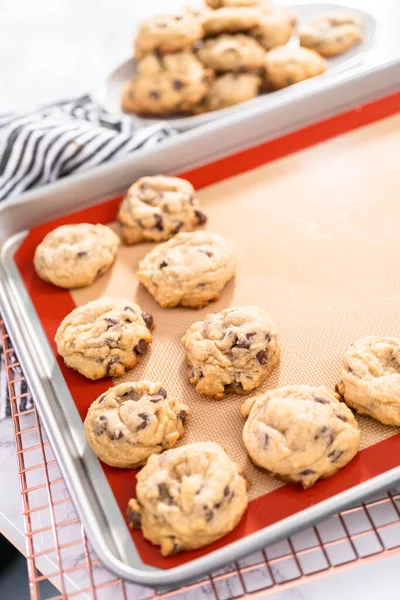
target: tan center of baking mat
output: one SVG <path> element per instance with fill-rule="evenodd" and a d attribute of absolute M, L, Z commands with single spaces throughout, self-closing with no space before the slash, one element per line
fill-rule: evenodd
<path fill-rule="evenodd" d="M 152 349 L 125 380 L 149 379 L 163 382 L 170 394 L 188 403 L 194 412 L 182 444 L 209 439 L 221 443 L 233 459 L 238 462 L 251 482 L 250 497 L 255 498 L 281 486 L 279 482 L 252 466 L 246 455 L 241 438 L 243 423 L 239 410 L 243 397 L 232 395 L 222 401 L 212 401 L 198 395 L 187 381 L 180 339 L 189 325 L 209 313 L 234 305 L 256 304 L 268 311 L 277 321 L 282 349 L 281 363 L 262 389 L 291 384 L 336 385 L 343 352 L 358 337 L 370 334 L 400 336 L 400 194 L 400 116 L 395 116 L 203 189 L 198 193 L 209 218 L 208 229 L 226 237 L 238 254 L 237 280 L 228 284 L 219 301 L 202 310 L 161 309 L 135 278 L 137 263 L 154 245 L 144 244 L 134 247 L 122 247 L 113 270 L 90 287 L 72 293 L 76 304 L 81 305 L 100 296 L 112 295 L 132 298 L 144 309 L 154 315 L 156 327 Z M 397 433 L 398 429 L 385 426 L 363 417 L 359 421 L 362 431 L 362 447 L 366 447 Z"/>

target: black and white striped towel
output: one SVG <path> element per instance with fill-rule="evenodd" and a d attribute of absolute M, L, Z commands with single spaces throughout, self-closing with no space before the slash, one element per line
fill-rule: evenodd
<path fill-rule="evenodd" d="M 60 102 L 33 112 L 24 113 L 0 115 L 0 202 L 25 191 L 54 181 L 62 177 L 81 172 L 122 156 L 144 147 L 151 147 L 175 133 L 169 125 L 161 122 L 147 127 L 140 127 L 138 121 L 128 116 L 111 115 L 94 103 L 88 95 L 76 99 Z M 10 412 L 8 399 L 3 352 L 0 340 L 0 420 Z M 20 410 L 24 410 L 33 406 L 30 397 L 23 397 L 20 403 Z M 17 394 L 26 394 L 25 383 L 18 384 Z M 15 376 L 20 376 L 18 369 Z"/>

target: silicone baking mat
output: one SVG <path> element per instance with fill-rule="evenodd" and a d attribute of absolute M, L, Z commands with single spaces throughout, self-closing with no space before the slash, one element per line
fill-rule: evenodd
<path fill-rule="evenodd" d="M 237 277 L 225 288 L 218 302 L 198 311 L 183 309 L 161 309 L 135 278 L 137 263 L 154 245 L 148 244 L 121 248 L 114 269 L 88 288 L 70 292 L 52 287 L 39 279 L 33 270 L 32 259 L 35 247 L 47 232 L 62 223 L 83 222 L 112 223 L 120 198 L 115 198 L 88 209 L 39 226 L 30 232 L 15 255 L 16 262 L 54 352 L 54 334 L 62 318 L 75 307 L 101 296 L 119 295 L 134 299 L 142 308 L 154 316 L 156 327 L 151 351 L 124 379 L 139 380 L 145 378 L 162 381 L 171 394 L 189 404 L 194 411 L 181 444 L 204 440 L 218 441 L 241 466 L 251 484 L 249 511 L 235 531 L 208 548 L 166 559 L 135 530 L 132 535 L 143 561 L 154 566 L 169 568 L 242 537 L 398 465 L 400 438 L 398 429 L 384 426 L 368 418 L 359 418 L 362 435 L 362 450 L 352 463 L 331 479 L 319 482 L 307 492 L 293 485 L 284 485 L 252 465 L 246 455 L 241 438 L 243 423 L 239 410 L 243 397 L 232 395 L 220 402 L 199 397 L 187 381 L 183 353 L 179 341 L 190 323 L 227 306 L 257 304 L 269 312 L 278 322 L 282 353 L 281 363 L 260 390 L 288 384 L 336 385 L 343 353 L 353 340 L 367 334 L 400 336 L 400 273 L 397 262 L 400 174 L 396 152 L 400 144 L 399 94 L 183 174 L 194 184 L 209 218 L 207 229 L 226 236 L 238 255 Z M 82 418 L 91 402 L 112 384 L 109 380 L 92 382 L 66 367 L 59 358 L 59 365 Z M 127 500 L 134 495 L 134 472 L 103 467 L 121 511 L 125 514 Z"/>

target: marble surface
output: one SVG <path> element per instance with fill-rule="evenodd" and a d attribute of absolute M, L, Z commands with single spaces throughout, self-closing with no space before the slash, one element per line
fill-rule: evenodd
<path fill-rule="evenodd" d="M 22 109 L 88 92 L 100 85 L 106 74 L 131 53 L 132 39 L 138 21 L 147 15 L 165 10 L 172 11 L 185 3 L 180 0 L 149 0 L 142 2 L 127 0 L 37 0 L 33 3 L 26 0 L 2 0 L 0 4 L 0 112 Z M 400 568 L 400 554 L 353 568 L 283 591 L 276 591 L 272 597 L 277 600 L 337 600 L 337 596 L 354 600 L 375 600 L 384 589 L 385 600 L 398 599 L 398 572 Z M 22 552 L 26 552 L 12 423 L 10 418 L 0 422 L 0 465 L 3 491 L 0 495 L 0 529 Z M 372 12 L 379 20 L 379 55 L 394 56 L 399 55 L 398 24 L 400 17 L 400 4 L 398 0 L 342 0 L 347 4 Z M 62 560 L 64 568 L 79 566 L 85 555 L 85 547 L 81 544 L 63 549 Z M 66 584 L 69 592 L 83 589 L 89 582 L 87 569 L 79 569 L 70 573 Z M 65 544 L 80 537 L 79 524 L 60 527 L 60 543 Z M 57 558 L 54 554 L 39 559 L 38 564 L 43 573 L 49 574 L 57 570 Z M 72 504 L 68 502 L 57 509 L 57 521 L 67 521 L 75 516 Z M 53 544 L 49 531 L 34 536 L 36 550 L 43 550 Z M 129 585 L 126 592 L 128 598 L 143 600 L 151 594 L 148 590 Z M 32 524 L 35 529 L 47 526 L 49 517 L 46 511 L 37 511 Z M 99 566 L 94 569 L 95 582 L 106 581 L 113 576 Z M 30 486 L 43 482 L 43 469 L 29 472 Z M 34 493 L 37 506 L 47 503 L 46 490 L 41 489 Z M 56 499 L 64 498 L 67 493 L 62 483 L 53 487 Z M 35 443 L 34 434 L 26 433 L 23 442 L 28 446 Z M 36 464 L 41 458 L 34 450 L 29 457 L 30 465 Z M 58 468 L 53 464 L 50 468 L 51 479 L 58 479 Z M 206 587 L 194 599 L 210 597 L 210 590 Z M 98 598 L 119 597 L 109 589 Z M 31 415 L 25 418 L 25 428 L 30 425 Z M 184 600 L 192 600 L 193 595 L 185 594 Z M 88 598 L 88 594 L 82 593 L 79 598 Z"/>

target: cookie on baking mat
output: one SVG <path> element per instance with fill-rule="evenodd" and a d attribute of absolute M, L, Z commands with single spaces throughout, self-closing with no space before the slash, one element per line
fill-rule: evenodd
<path fill-rule="evenodd" d="M 367 336 L 358 340 L 351 345 L 345 354 L 341 371 L 341 379 L 337 387 L 338 393 L 343 397 L 346 404 L 360 414 L 367 415 L 387 425 L 400 426 L 400 338 L 388 337 Z"/>
<path fill-rule="evenodd" d="M 217 313 L 207 315 L 204 321 L 195 322 L 187 331 L 181 341 L 185 350 L 186 361 L 189 366 L 188 378 L 190 382 L 200 394 L 204 394 L 217 399 L 223 399 L 226 392 L 246 393 L 260 386 L 278 363 L 280 355 L 276 324 L 270 316 L 257 306 L 245 306 L 237 308 L 229 308 Z"/>
<path fill-rule="evenodd" d="M 125 244 L 134 244 L 143 241 L 160 241 L 167 240 L 180 231 L 190 231 L 205 223 L 207 219 L 204 213 L 200 211 L 200 204 L 193 187 L 190 182 L 180 178 L 160 175 L 139 178 L 130 188 L 120 206 L 117 218 L 122 226 L 122 236 Z"/>
<path fill-rule="evenodd" d="M 100 224 L 81 223 L 61 226 L 48 233 L 40 244 L 36 248 L 34 256 L 34 267 L 40 278 L 59 287 L 68 289 L 88 286 L 98 277 L 107 271 L 115 261 L 120 241 L 118 236 L 107 226 Z"/>
<path fill-rule="evenodd" d="M 111 388 L 92 403 L 88 411 L 84 424 L 85 435 L 93 451 L 102 461 L 111 466 L 122 468 L 135 468 L 145 463 L 149 456 L 153 454 L 158 454 L 173 447 L 184 434 L 184 425 L 190 414 L 190 409 L 185 405 L 179 403 L 169 396 L 165 387 L 160 382 L 141 381 L 122 383 Z"/>
<path fill-rule="evenodd" d="M 229 457 L 219 444 L 212 442 L 200 442 L 170 450 L 160 455 L 152 455 L 137 476 L 136 498 L 129 501 L 127 514 L 129 525 L 133 528 L 141 528 L 145 538 L 160 547 L 162 556 L 172 555 L 182 551 L 191 550 L 205 546 L 217 540 L 233 530 L 240 521 L 248 505 L 247 483 L 236 465 Z"/>
<path fill-rule="evenodd" d="M 126 371 L 134 367 L 141 356 L 145 354 L 152 339 L 153 318 L 145 312 L 136 304 L 126 299 L 117 297 L 106 297 L 90 302 L 75 309 L 65 317 L 57 330 L 55 338 L 58 352 L 64 359 L 65 364 L 69 367 L 75 369 L 89 379 L 95 380 L 105 377 L 115 377 L 124 375 Z"/>
<path fill-rule="evenodd" d="M 188 233 L 179 233 L 168 241 L 157 246 L 143 258 L 139 265 L 137 276 L 142 283 L 162 307 L 173 307 L 178 305 L 195 308 L 206 306 L 210 302 L 218 299 L 220 293 L 226 284 L 234 275 L 236 267 L 236 258 L 225 239 L 218 235 L 204 231 L 197 231 Z"/>
<path fill-rule="evenodd" d="M 244 444 L 253 462 L 283 480 L 300 483 L 304 488 L 311 486 L 320 478 L 324 479 L 330 477 L 352 460 L 359 450 L 360 434 L 357 423 L 351 411 L 344 403 L 339 401 L 339 396 L 326 388 L 301 385 L 285 387 L 268 391 L 245 402 L 241 410 L 243 416 L 247 418 L 243 432 Z"/>

